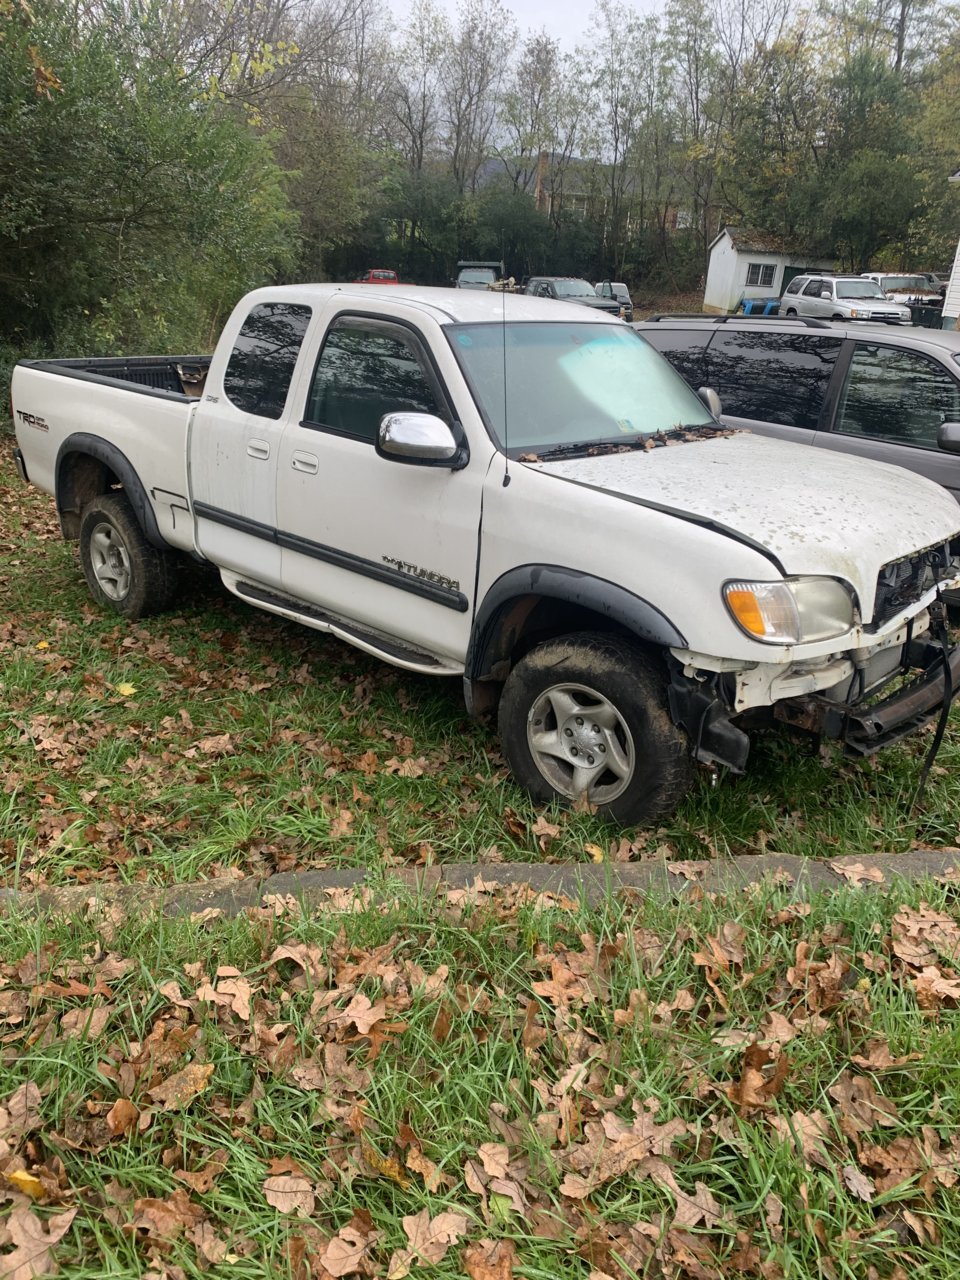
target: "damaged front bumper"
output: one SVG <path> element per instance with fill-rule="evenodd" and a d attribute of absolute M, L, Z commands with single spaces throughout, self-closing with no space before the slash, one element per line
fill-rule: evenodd
<path fill-rule="evenodd" d="M 930 613 L 925 613 L 891 631 L 881 642 L 843 654 L 785 665 L 717 663 L 713 669 L 689 661 L 673 669 L 669 697 L 672 719 L 687 732 L 695 759 L 709 765 L 722 765 L 739 774 L 746 765 L 750 740 L 745 728 L 779 724 L 818 738 L 838 740 L 856 755 L 867 756 L 916 732 L 943 713 L 945 702 L 960 691 L 960 645 L 949 652 L 932 637 Z M 895 692 L 884 693 L 899 682 Z M 945 680 L 945 662 L 950 676 Z"/>
<path fill-rule="evenodd" d="M 960 645 L 946 655 L 950 678 L 945 680 L 945 655 L 942 646 L 928 642 L 910 645 L 908 657 L 910 670 L 919 670 L 919 675 L 887 697 L 867 702 L 843 703 L 818 695 L 787 700 L 774 705 L 773 713 L 775 720 L 824 738 L 839 740 L 854 753 L 867 756 L 917 731 L 942 713 L 948 688 L 951 701 L 960 687 Z"/>

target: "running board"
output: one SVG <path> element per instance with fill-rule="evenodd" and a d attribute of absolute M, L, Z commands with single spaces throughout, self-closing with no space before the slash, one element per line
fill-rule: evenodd
<path fill-rule="evenodd" d="M 462 667 L 448 666 L 434 656 L 343 620 L 319 608 L 241 580 L 225 584 L 238 595 L 262 607 L 316 628 L 327 630 L 348 642 L 389 662 L 415 670 L 442 675 L 462 675 Z"/>

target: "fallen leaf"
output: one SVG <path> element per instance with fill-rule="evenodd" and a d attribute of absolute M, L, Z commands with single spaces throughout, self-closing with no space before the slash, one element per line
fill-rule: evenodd
<path fill-rule="evenodd" d="M 43 1196 L 45 1189 L 42 1181 L 33 1174 L 25 1170 L 15 1170 L 4 1175 L 7 1181 L 19 1191 L 35 1201 Z"/>
<path fill-rule="evenodd" d="M 516 1257 L 516 1247 L 512 1240 L 507 1239 L 495 1241 L 484 1238 L 470 1245 L 463 1254 L 463 1266 L 470 1280 L 513 1280 L 513 1264 Z"/>
<path fill-rule="evenodd" d="M 119 1098 L 107 1113 L 106 1121 L 111 1133 L 114 1137 L 126 1135 L 129 1131 L 137 1126 L 140 1114 L 139 1109 L 129 1099 Z"/>
<path fill-rule="evenodd" d="M 483 1165 L 485 1172 L 492 1177 L 505 1177 L 508 1171 L 509 1159 L 509 1150 L 504 1144 L 484 1143 L 478 1149 L 478 1154 Z"/>
<path fill-rule="evenodd" d="M 409 1244 L 408 1248 L 395 1251 L 388 1267 L 387 1280 L 403 1280 L 414 1264 L 437 1264 L 444 1258 L 450 1246 L 467 1230 L 468 1222 L 466 1215 L 445 1210 L 432 1219 L 427 1209 L 423 1209 L 419 1214 L 403 1217 L 402 1222 Z"/>
<path fill-rule="evenodd" d="M 137 691 L 136 687 L 129 683 L 121 683 L 115 685 L 114 688 L 117 693 L 124 697 L 129 697 L 136 693 Z"/>
<path fill-rule="evenodd" d="M 127 1229 L 134 1233 L 141 1232 L 151 1238 L 155 1237 L 165 1240 L 175 1239 L 185 1228 L 194 1226 L 204 1219 L 205 1213 L 202 1207 L 192 1202 L 187 1192 L 178 1188 L 165 1199 L 145 1197 L 134 1201 L 134 1215 Z"/>
<path fill-rule="evenodd" d="M 312 1185 L 306 1177 L 292 1175 L 277 1175 L 264 1179 L 263 1189 L 267 1202 L 282 1213 L 295 1213 L 308 1218 L 315 1208 L 315 1197 Z"/>
<path fill-rule="evenodd" d="M 884 883 L 885 879 L 883 872 L 876 866 L 868 867 L 862 862 L 854 862 L 835 860 L 830 860 L 827 865 L 835 872 L 853 884 L 868 883 Z"/>
<path fill-rule="evenodd" d="M 874 1197 L 876 1190 L 872 1180 L 854 1165 L 845 1165 L 842 1170 L 843 1181 L 849 1190 L 860 1199 L 869 1203 Z"/>
<path fill-rule="evenodd" d="M 18 1207 L 12 1211 L 4 1224 L 7 1241 L 16 1245 L 13 1250 L 0 1256 L 0 1275 L 6 1280 L 26 1280 L 54 1273 L 56 1266 L 52 1253 L 53 1246 L 66 1234 L 78 1210 L 73 1209 L 41 1221 L 29 1207 Z"/>
<path fill-rule="evenodd" d="M 200 1093 L 205 1089 L 214 1070 L 214 1064 L 192 1063 L 172 1075 L 149 1091 L 149 1095 L 153 1101 L 160 1103 L 163 1111 L 172 1111 L 184 1108 Z"/>
<path fill-rule="evenodd" d="M 75 1008 L 63 1014 L 60 1024 L 61 1033 L 68 1037 L 78 1037 L 86 1039 L 95 1039 L 103 1032 L 114 1010 L 112 1006 L 98 1005 L 91 1008 Z"/>

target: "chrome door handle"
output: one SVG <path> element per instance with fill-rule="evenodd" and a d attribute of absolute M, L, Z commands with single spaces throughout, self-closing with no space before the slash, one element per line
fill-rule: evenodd
<path fill-rule="evenodd" d="M 252 439 L 248 441 L 246 449 L 248 456 L 260 460 L 267 460 L 270 455 L 270 446 L 268 442 L 260 439 Z"/>
<path fill-rule="evenodd" d="M 316 474 L 319 469 L 319 461 L 317 456 L 307 453 L 299 451 L 294 451 L 291 460 L 292 469 L 309 474 Z"/>

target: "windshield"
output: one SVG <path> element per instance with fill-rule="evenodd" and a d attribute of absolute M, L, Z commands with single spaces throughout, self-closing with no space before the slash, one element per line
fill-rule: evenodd
<path fill-rule="evenodd" d="M 855 279 L 838 280 L 836 284 L 837 296 L 841 298 L 883 298 L 884 294 L 880 287 L 873 280 Z"/>
<path fill-rule="evenodd" d="M 928 282 L 923 277 L 915 275 L 896 275 L 894 276 L 884 276 L 881 282 L 884 289 L 888 291 L 914 291 L 929 292 L 930 287 Z"/>
<path fill-rule="evenodd" d="M 555 280 L 555 290 L 558 298 L 596 297 L 595 290 L 584 279 Z"/>
<path fill-rule="evenodd" d="M 486 284 L 496 281 L 496 275 L 493 269 L 485 268 L 487 269 L 469 269 L 461 270 L 458 278 L 461 283 L 475 283 Z"/>
<path fill-rule="evenodd" d="M 641 437 L 685 425 L 709 425 L 714 421 L 704 405 L 662 356 L 633 330 L 620 324 L 584 323 L 530 323 L 458 325 L 448 329 L 449 340 L 497 442 L 511 452 L 540 451 L 552 446 L 620 441 L 629 444 Z"/>

